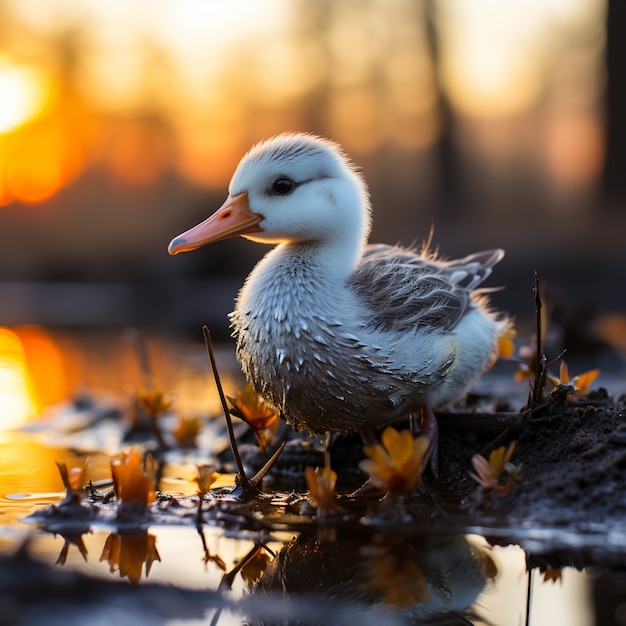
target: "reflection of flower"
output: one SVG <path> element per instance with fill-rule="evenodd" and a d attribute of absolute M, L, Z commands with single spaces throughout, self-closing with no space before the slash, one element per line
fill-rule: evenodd
<path fill-rule="evenodd" d="M 370 572 L 372 590 L 381 595 L 383 604 L 399 607 L 408 607 L 420 603 L 429 602 L 429 592 L 424 575 L 417 563 L 417 557 L 413 550 L 407 550 L 405 545 L 402 550 L 398 549 L 381 548 L 373 552 Z"/>
<path fill-rule="evenodd" d="M 246 562 L 241 569 L 241 576 L 250 588 L 259 579 L 271 561 L 270 555 L 263 549 L 259 548 Z"/>
<path fill-rule="evenodd" d="M 543 582 L 551 581 L 554 583 L 558 581 L 562 582 L 562 568 L 556 568 L 548 566 L 544 574 Z"/>
<path fill-rule="evenodd" d="M 217 554 L 211 554 L 210 550 L 207 543 L 205 534 L 203 528 L 198 527 L 198 532 L 200 536 L 204 550 L 204 559 L 205 567 L 209 562 L 213 562 L 217 567 L 223 571 L 227 570 L 226 569 L 226 564 L 221 557 Z"/>
<path fill-rule="evenodd" d="M 221 571 L 226 571 L 226 564 L 222 558 L 217 554 L 212 554 L 207 549 L 205 552 L 204 561 L 205 565 L 211 562 L 215 564 Z"/>
<path fill-rule="evenodd" d="M 131 503 L 146 507 L 156 500 L 156 494 L 153 461 L 149 453 L 146 458 L 145 471 L 142 462 L 141 455 L 133 449 L 122 458 L 111 461 L 111 468 L 115 494 L 118 501 L 123 504 Z"/>
<path fill-rule="evenodd" d="M 312 501 L 312 505 L 318 509 L 321 517 L 338 508 L 335 498 L 335 487 L 337 479 L 337 473 L 327 466 L 315 468 L 310 467 L 306 467 L 305 472 L 305 477 L 309 491 L 309 495 Z"/>
<path fill-rule="evenodd" d="M 368 458 L 360 462 L 359 467 L 369 475 L 373 482 L 392 495 L 402 495 L 410 492 L 421 478 L 424 467 L 424 460 L 430 446 L 431 440 L 423 436 L 415 438 L 407 430 L 399 432 L 388 426 L 381 435 L 382 444 L 373 444 L 364 446 L 363 450 Z"/>
<path fill-rule="evenodd" d="M 79 532 L 75 534 L 63 534 L 64 544 L 55 564 L 56 565 L 64 565 L 66 562 L 70 546 L 75 545 L 78 549 L 84 560 L 87 561 L 87 554 L 88 552 L 83 539 L 83 533 Z"/>
<path fill-rule="evenodd" d="M 231 403 L 236 410 L 236 415 L 245 421 L 254 432 L 262 450 L 264 450 L 267 442 L 271 436 L 275 433 L 279 425 L 278 412 L 260 397 L 249 383 L 245 388 L 243 392 L 238 391 L 236 399 L 232 398 L 228 398 Z"/>
<path fill-rule="evenodd" d="M 162 561 L 156 547 L 156 537 L 146 531 L 138 533 L 123 534 L 117 533 L 111 533 L 107 538 L 99 561 L 108 561 L 111 573 L 119 570 L 121 578 L 126 577 L 135 584 L 141 577 L 143 565 L 145 562 L 145 576 L 148 578 L 153 561 Z"/>

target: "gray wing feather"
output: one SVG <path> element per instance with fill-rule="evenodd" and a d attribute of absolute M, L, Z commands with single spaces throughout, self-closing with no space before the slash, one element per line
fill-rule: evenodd
<path fill-rule="evenodd" d="M 458 260 L 447 261 L 438 259 L 432 254 L 399 247 L 384 245 L 372 245 L 367 247 L 360 265 L 351 276 L 348 285 L 365 304 L 372 316 L 364 323 L 380 330 L 407 331 L 419 328 L 447 330 L 453 329 L 470 307 L 474 306 L 472 291 L 488 277 L 492 268 L 503 256 L 503 250 L 490 250 L 473 254 Z"/>

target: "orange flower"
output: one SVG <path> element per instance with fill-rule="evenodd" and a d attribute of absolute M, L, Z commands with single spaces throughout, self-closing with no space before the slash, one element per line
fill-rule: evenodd
<path fill-rule="evenodd" d="M 200 431 L 201 423 L 199 418 L 195 417 L 188 418 L 180 415 L 178 423 L 173 432 L 173 435 L 180 446 L 182 447 L 191 448 L 196 446 L 196 438 Z"/>
<path fill-rule="evenodd" d="M 256 392 L 250 384 L 247 384 L 243 392 L 237 391 L 237 399 L 228 398 L 231 403 L 238 411 L 241 418 L 256 432 L 263 431 L 269 428 L 272 424 L 278 420 L 278 412 L 261 398 Z"/>
<path fill-rule="evenodd" d="M 84 492 L 83 486 L 85 482 L 85 475 L 87 466 L 87 462 L 81 467 L 72 467 L 68 472 L 67 463 L 56 463 L 59 470 L 63 484 L 66 490 L 66 495 L 60 504 L 62 505 L 75 504 L 80 504 L 81 499 Z"/>
<path fill-rule="evenodd" d="M 194 480 L 198 486 L 198 496 L 199 496 L 196 520 L 200 526 L 202 523 L 202 508 L 204 497 L 209 491 L 212 485 L 217 479 L 219 477 L 219 473 L 215 471 L 214 466 L 204 465 L 197 465 L 198 475 Z"/>
<path fill-rule="evenodd" d="M 402 495 L 410 492 L 421 478 L 423 470 L 424 460 L 432 442 L 424 436 L 414 438 L 410 432 L 405 430 L 400 432 L 388 426 L 382 434 L 382 444 L 365 445 L 363 449 L 368 458 L 360 462 L 361 469 L 369 475 L 373 482 L 390 493 L 396 495 Z"/>
<path fill-rule="evenodd" d="M 142 388 L 137 391 L 137 406 L 141 409 L 149 416 L 153 419 L 156 419 L 168 411 L 172 405 L 172 400 L 168 398 L 164 391 L 161 389 L 156 387 L 151 389 Z"/>
<path fill-rule="evenodd" d="M 569 377 L 568 369 L 565 361 L 562 361 L 560 367 L 559 384 L 565 384 L 570 383 L 576 386 L 577 390 L 573 395 L 575 397 L 586 395 L 589 391 L 591 385 L 600 374 L 600 370 L 598 369 L 589 370 L 571 379 Z"/>
<path fill-rule="evenodd" d="M 254 432 L 261 450 L 265 451 L 266 445 L 268 441 L 276 432 L 279 426 L 278 413 L 274 408 L 263 400 L 261 396 L 256 393 L 251 385 L 247 384 L 243 392 L 238 391 L 236 399 L 228 397 L 228 399 L 236 410 L 235 414 L 246 422 Z"/>
<path fill-rule="evenodd" d="M 126 577 L 135 584 L 140 580 L 143 567 L 145 562 L 145 576 L 148 578 L 152 564 L 155 560 L 162 561 L 156 547 L 156 537 L 146 531 L 138 533 L 111 533 L 107 538 L 99 562 L 106 560 L 109 564 L 111 573 L 119 570 L 121 578 Z"/>
<path fill-rule="evenodd" d="M 326 514 L 333 510 L 337 510 L 338 508 L 335 498 L 335 487 L 337 479 L 337 474 L 329 467 L 325 466 L 314 469 L 311 467 L 306 467 L 305 472 L 305 477 L 309 491 L 309 495 L 312 501 L 312 506 L 318 508 L 321 515 Z"/>
<path fill-rule="evenodd" d="M 497 339 L 497 350 L 499 358 L 509 358 L 515 353 L 515 345 L 513 340 L 516 336 L 516 329 L 512 325 L 508 325 Z"/>
<path fill-rule="evenodd" d="M 497 492 L 506 492 L 510 490 L 511 486 L 511 480 L 501 484 L 500 480 L 504 473 L 508 473 L 511 478 L 515 478 L 522 467 L 515 467 L 510 464 L 510 460 L 515 449 L 515 442 L 512 442 L 506 449 L 503 445 L 492 451 L 488 461 L 482 456 L 477 454 L 472 457 L 472 464 L 477 473 L 470 472 L 470 476 L 485 490 L 493 490 Z"/>
<path fill-rule="evenodd" d="M 425 603 L 430 600 L 430 595 L 424 574 L 417 562 L 417 555 L 413 549 L 403 550 L 381 547 L 371 555 L 371 586 L 373 591 L 381 596 L 382 602 L 388 606 L 403 607 L 412 607 L 418 604 Z"/>
<path fill-rule="evenodd" d="M 136 505 L 148 506 L 156 500 L 156 494 L 153 461 L 149 453 L 146 458 L 145 469 L 142 464 L 141 455 L 133 449 L 122 458 L 111 461 L 111 468 L 115 494 L 118 501 L 122 504 L 132 503 Z"/>
<path fill-rule="evenodd" d="M 209 465 L 197 465 L 198 477 L 194 479 L 198 486 L 198 493 L 202 496 L 209 492 L 210 488 L 220 475 L 216 472 L 214 467 Z"/>

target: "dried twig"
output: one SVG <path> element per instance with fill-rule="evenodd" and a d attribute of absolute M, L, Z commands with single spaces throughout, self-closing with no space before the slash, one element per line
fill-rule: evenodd
<path fill-rule="evenodd" d="M 535 379 L 532 391 L 532 400 L 535 405 L 542 401 L 546 380 L 547 367 L 546 363 L 547 359 L 543 349 L 542 308 L 542 304 L 539 286 L 538 272 L 534 270 L 534 292 L 536 319 L 536 358 L 537 358 Z"/>
<path fill-rule="evenodd" d="M 230 445 L 237 467 L 239 478 L 239 486 L 242 488 L 245 495 L 257 493 L 257 489 L 247 476 L 239 453 L 236 441 L 231 417 L 225 395 L 222 388 L 216 364 L 211 338 L 210 332 L 207 326 L 203 326 L 202 330 L 214 377 L 220 398 L 226 422 Z"/>

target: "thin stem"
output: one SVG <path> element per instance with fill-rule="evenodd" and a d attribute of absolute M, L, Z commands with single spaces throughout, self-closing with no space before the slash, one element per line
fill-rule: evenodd
<path fill-rule="evenodd" d="M 237 467 L 239 475 L 243 485 L 249 485 L 250 482 L 246 475 L 236 442 L 234 432 L 232 421 L 227 402 L 223 390 L 216 365 L 210 332 L 206 324 L 202 329 L 205 343 L 222 406 L 226 422 L 230 445 Z"/>
<path fill-rule="evenodd" d="M 536 404 L 541 401 L 545 385 L 546 375 L 546 356 L 543 351 L 542 305 L 539 287 L 538 273 L 534 270 L 534 288 L 536 320 L 536 354 L 537 360 L 536 369 L 536 373 L 533 390 L 533 400 Z"/>
<path fill-rule="evenodd" d="M 527 566 L 527 587 L 526 594 L 527 594 L 526 601 L 526 607 L 525 626 L 529 626 L 532 606 L 531 597 L 532 599 L 532 588 L 533 570 L 528 568 L 528 563 Z"/>

